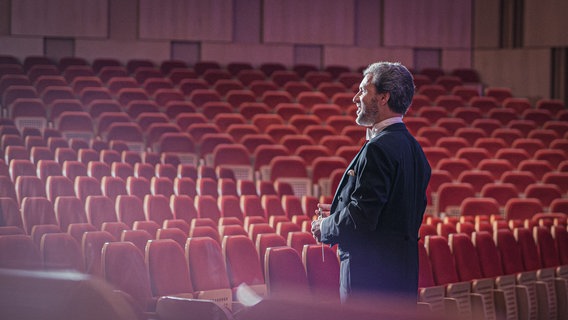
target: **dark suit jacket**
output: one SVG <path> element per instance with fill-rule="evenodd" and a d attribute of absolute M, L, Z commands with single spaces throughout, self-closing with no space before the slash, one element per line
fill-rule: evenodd
<path fill-rule="evenodd" d="M 368 142 L 355 157 L 341 180 L 332 203 L 330 216 L 321 222 L 321 241 L 329 245 L 337 244 L 341 261 L 340 289 L 343 301 L 359 293 L 370 294 L 385 293 L 416 297 L 418 282 L 418 232 L 426 205 L 426 190 L 430 177 L 431 169 L 421 147 L 401 122 L 389 126 Z"/>

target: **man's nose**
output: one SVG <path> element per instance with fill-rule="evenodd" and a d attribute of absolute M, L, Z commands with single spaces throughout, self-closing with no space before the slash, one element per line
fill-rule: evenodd
<path fill-rule="evenodd" d="M 353 98 L 353 100 L 352 98 L 353 103 L 357 103 L 359 99 L 359 93 L 357 93 Z"/>

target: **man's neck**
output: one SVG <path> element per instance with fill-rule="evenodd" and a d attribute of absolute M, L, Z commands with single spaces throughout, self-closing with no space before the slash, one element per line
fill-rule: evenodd
<path fill-rule="evenodd" d="M 398 115 L 396 116 L 390 117 L 383 120 L 374 124 L 372 127 L 367 128 L 367 139 L 371 139 L 377 135 L 387 127 L 393 124 L 398 123 L 402 123 L 402 115 Z"/>

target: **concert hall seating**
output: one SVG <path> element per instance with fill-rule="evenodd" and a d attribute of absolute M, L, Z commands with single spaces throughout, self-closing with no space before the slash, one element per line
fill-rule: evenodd
<path fill-rule="evenodd" d="M 5 111 L 0 128 L 0 145 L 5 154 L 0 164 L 0 204 L 2 208 L 1 263 L 13 269 L 67 267 L 102 276 L 101 252 L 105 242 L 132 241 L 146 262 L 138 271 L 149 271 L 149 260 L 158 268 L 166 260 L 184 259 L 175 272 L 165 275 L 150 271 L 149 289 L 130 291 L 143 307 L 147 296 L 153 305 L 158 296 L 206 290 L 208 286 L 190 289 L 153 291 L 160 282 L 167 286 L 185 284 L 192 274 L 183 271 L 189 261 L 206 268 L 206 264 L 183 257 L 183 248 L 191 234 L 212 236 L 221 245 L 218 254 L 228 280 L 222 290 L 235 290 L 241 280 L 253 287 L 264 282 L 266 252 L 294 251 L 296 261 L 283 264 L 297 269 L 303 294 L 329 292 L 337 300 L 335 253 L 325 246 L 325 262 L 308 229 L 318 201 L 330 198 L 344 171 L 364 140 L 364 129 L 354 125 L 353 87 L 361 81 L 361 74 L 341 65 L 322 69 L 311 65 L 286 66 L 267 63 L 257 68 L 247 64 L 187 63 L 170 59 L 160 65 L 148 60 L 132 60 L 124 63 L 111 59 L 62 59 L 56 62 L 41 56 L 24 60 L 10 59 L 12 74 L 0 76 L 0 100 Z M 502 312 L 508 316 L 566 316 L 566 302 L 555 304 L 551 297 L 566 297 L 553 282 L 563 283 L 567 253 L 565 249 L 567 180 L 566 108 L 561 100 L 541 99 L 536 101 L 514 96 L 510 88 L 484 87 L 474 70 L 414 70 L 417 93 L 403 122 L 424 148 L 433 170 L 428 193 L 428 211 L 420 231 L 421 239 L 440 235 L 438 246 L 450 246 L 441 262 L 421 245 L 421 300 L 433 310 L 451 310 L 450 299 L 465 299 L 467 290 L 460 292 L 460 281 L 468 281 L 473 304 L 461 311 L 477 317 L 476 302 L 486 307 L 481 317 L 491 319 Z M 247 235 L 247 257 L 228 257 L 229 245 L 240 239 Z M 279 294 L 275 265 L 266 276 L 268 294 Z M 167 238 L 175 238 L 180 247 L 174 255 L 147 256 L 175 244 Z M 458 274 L 440 288 L 425 259 L 437 274 Z M 16 240 L 23 247 L 19 254 L 4 232 L 29 234 Z M 81 262 L 71 263 L 71 256 L 79 247 Z M 488 278 L 497 291 L 488 290 L 481 278 Z M 250 279 L 253 264 L 261 269 Z M 503 299 L 489 300 L 488 291 Z M 24 242 L 35 249 L 29 253 Z M 441 264 L 448 272 L 439 273 Z M 284 268 L 285 277 L 293 272 Z M 517 289 L 520 299 L 512 297 Z"/>

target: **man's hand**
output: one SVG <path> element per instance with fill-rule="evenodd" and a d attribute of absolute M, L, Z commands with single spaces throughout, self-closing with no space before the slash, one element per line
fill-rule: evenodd
<path fill-rule="evenodd" d="M 312 222 L 311 231 L 314 237 L 319 243 L 321 239 L 321 232 L 320 228 L 322 219 L 329 216 L 330 212 L 331 204 L 326 204 L 318 203 L 317 207 L 319 208 L 315 211 L 315 213 L 318 217 L 318 219 L 313 221 Z"/>
<path fill-rule="evenodd" d="M 322 218 L 324 218 L 330 215 L 331 204 L 328 204 L 318 203 L 317 206 L 318 209 L 315 210 L 315 214 L 318 216 L 320 216 L 321 214 Z"/>
<path fill-rule="evenodd" d="M 316 241 L 320 242 L 321 238 L 321 232 L 320 227 L 322 219 L 321 218 L 313 221 L 312 222 L 311 227 L 311 231 L 313 236 Z"/>

